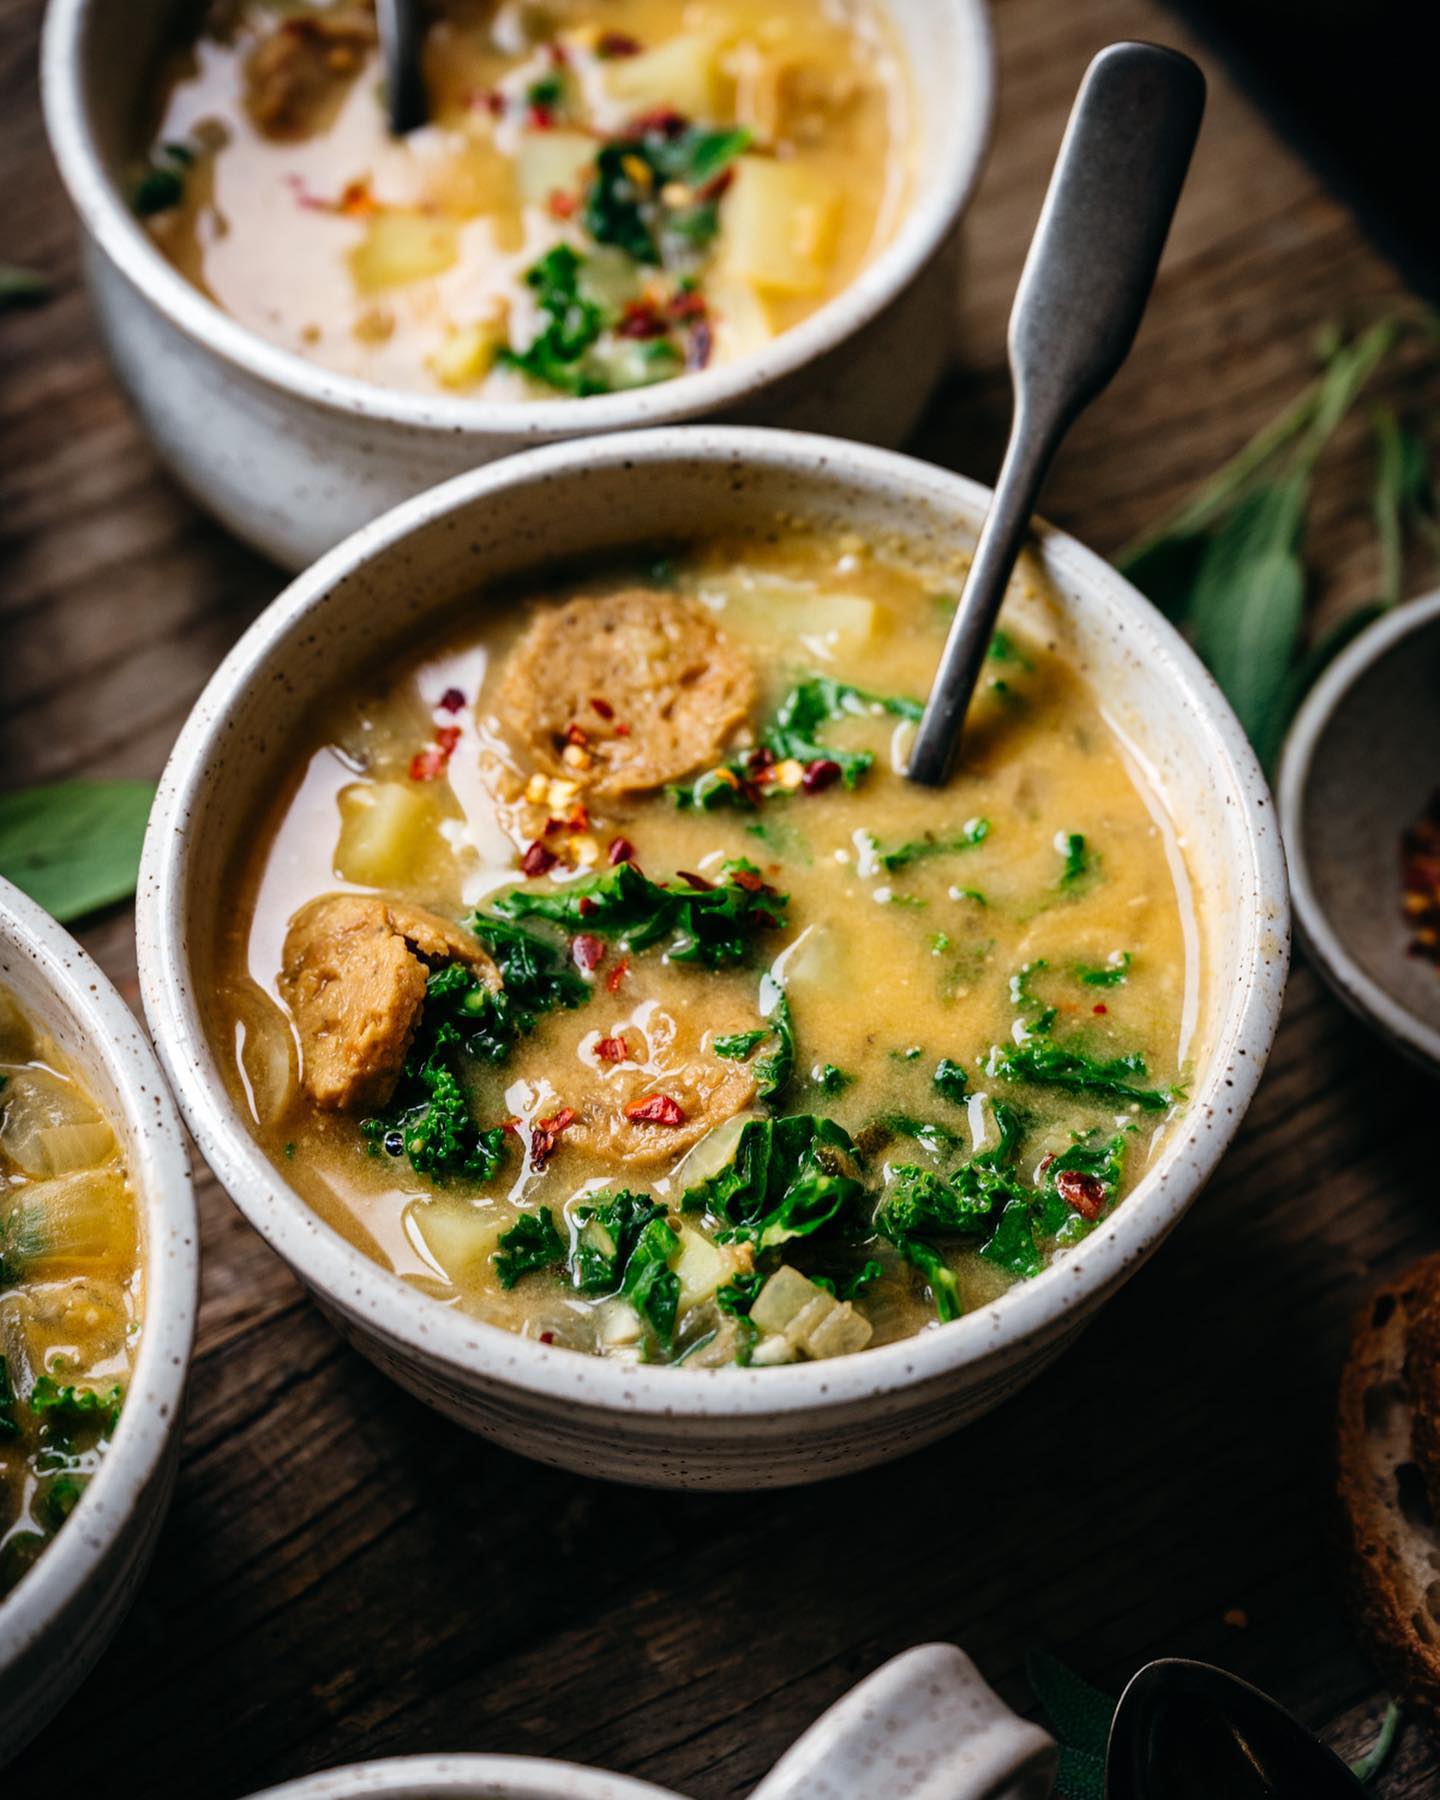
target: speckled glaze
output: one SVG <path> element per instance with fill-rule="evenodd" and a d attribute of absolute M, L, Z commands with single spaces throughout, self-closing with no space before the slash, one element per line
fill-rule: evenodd
<path fill-rule="evenodd" d="M 1399 853 L 1401 834 L 1420 817 L 1440 783 L 1440 592 L 1406 604 L 1372 624 L 1338 657 L 1302 705 L 1286 741 L 1277 784 L 1281 823 L 1292 871 L 1297 923 L 1320 971 L 1341 999 L 1404 1053 L 1440 1073 L 1440 974 L 1406 954 L 1409 938 L 1400 910 Z"/>
<path fill-rule="evenodd" d="M 881 1667 L 823 1715 L 790 1750 L 754 1792 L 751 1800 L 1046 1800 L 1055 1773 L 1056 1747 L 1046 1733 L 1016 1716 L 987 1685 L 969 1658 L 951 1644 L 928 1644 L 910 1650 Z M 672 1790 L 572 1765 L 521 1757 L 460 1756 L 393 1759 L 335 1770 L 253 1796 L 253 1800 L 681 1800 Z"/>
<path fill-rule="evenodd" d="M 114 1440 L 70 1520 L 0 1607 L 0 1764 L 13 1755 L 50 1717 L 82 1681 L 116 1630 L 146 1570 L 173 1486 L 184 1393 L 197 1307 L 198 1247 L 195 1207 L 181 1127 L 153 1056 L 136 1020 L 102 972 L 66 931 L 11 884 L 0 879 L 0 983 L 13 992 L 28 1015 L 56 1040 L 116 1131 L 131 1176 L 141 1228 L 146 1287 L 142 1337 L 127 1400 Z"/>
<path fill-rule="evenodd" d="M 133 148 L 134 118 L 158 48 L 182 0 L 49 0 L 42 63 L 45 115 L 54 155 L 84 228 L 87 278 L 112 360 L 158 448 L 182 484 L 233 531 L 289 569 L 298 569 L 387 508 L 452 475 L 528 447 L 585 435 L 713 417 L 784 425 L 893 444 L 909 433 L 949 358 L 958 306 L 960 228 L 988 146 L 993 106 L 993 54 L 985 0 L 884 0 L 908 53 L 916 90 L 920 140 L 915 195 L 897 237 L 837 299 L 751 358 L 632 393 L 515 405 L 390 391 L 327 371 L 246 331 L 193 288 L 154 247 L 123 199 L 118 179 Z"/>
<path fill-rule="evenodd" d="M 1110 567 L 1063 534 L 1041 526 L 1037 548 L 1065 610 L 1081 672 L 1104 688 L 1112 721 L 1130 740 L 1181 827 L 1192 875 L 1207 898 L 1202 915 L 1204 1027 L 1187 1109 L 1141 1184 L 1108 1221 L 1051 1269 L 963 1320 L 850 1358 L 763 1370 L 703 1370 L 623 1365 L 520 1338 L 433 1303 L 370 1261 L 315 1216 L 261 1152 L 230 1099 L 202 1027 L 195 989 L 224 900 L 225 873 L 254 803 L 280 780 L 313 704 L 413 635 L 449 619 L 476 589 L 547 562 L 707 532 L 773 528 L 777 516 L 907 544 L 922 561 L 937 545 L 972 542 L 990 497 L 981 486 L 899 455 L 831 440 L 755 429 L 690 427 L 548 448 L 483 469 L 405 504 L 320 560 L 258 619 L 215 674 L 180 735 L 152 814 L 141 874 L 138 919 L 141 988 L 153 1031 L 192 1133 L 241 1210 L 306 1282 L 339 1330 L 371 1360 L 441 1412 L 541 1461 L 637 1483 L 742 1489 L 802 1482 L 888 1460 L 984 1413 L 1035 1375 L 1169 1233 L 1212 1171 L 1249 1102 L 1272 1039 L 1288 963 L 1288 908 L 1283 857 L 1265 782 L 1221 693 L 1173 629 Z"/>

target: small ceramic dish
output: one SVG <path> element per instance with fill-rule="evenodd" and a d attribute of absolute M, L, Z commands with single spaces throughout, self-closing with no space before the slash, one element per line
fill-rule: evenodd
<path fill-rule="evenodd" d="M 8 882 L 0 881 L 0 983 L 14 994 L 27 1016 L 56 1041 L 115 1131 L 125 1157 L 141 1224 L 144 1277 L 143 1329 L 126 1403 L 112 1442 L 71 1517 L 0 1607 L 0 1764 L 46 1722 L 85 1677 L 120 1623 L 148 1564 L 169 1500 L 178 1456 L 183 1396 L 195 1326 L 198 1260 L 196 1213 L 182 1131 L 153 1055 L 134 1017 L 98 967 L 60 926 Z"/>
<path fill-rule="evenodd" d="M 1403 834 L 1421 818 L 1440 785 L 1440 598 L 1440 592 L 1405 605 L 1372 624 L 1339 655 L 1302 705 L 1286 741 L 1276 787 L 1291 870 L 1297 919 L 1305 944 L 1337 995 L 1406 1054 L 1440 1073 L 1440 972 L 1408 954 L 1410 935 L 1401 911 L 1400 848 Z"/>
<path fill-rule="evenodd" d="M 919 1646 L 887 1662 L 820 1717 L 753 1792 L 750 1800 L 1046 1800 L 1056 1768 L 1056 1747 L 1045 1732 L 1010 1712 L 963 1653 L 947 1643 Z M 681 1800 L 671 1789 L 568 1764 L 525 1757 L 479 1755 L 399 1758 L 333 1770 L 267 1791 L 252 1800 Z"/>
<path fill-rule="evenodd" d="M 288 568 L 298 569 L 385 509 L 442 479 L 522 448 L 582 435 L 717 416 L 782 424 L 895 444 L 911 429 L 950 356 L 957 307 L 960 228 L 988 146 L 993 105 L 993 54 L 985 0 L 885 0 L 912 69 L 918 116 L 915 193 L 896 237 L 837 299 L 751 357 L 631 393 L 510 405 L 389 390 L 329 372 L 263 340 L 222 312 L 170 266 L 132 216 L 121 185 L 146 84 L 180 0 L 49 0 L 43 55 L 43 97 L 52 149 L 84 229 L 87 277 L 112 360 L 158 448 L 184 486 L 231 529 Z"/>
<path fill-rule="evenodd" d="M 199 1002 L 235 854 L 261 800 L 286 779 L 295 736 L 321 699 L 498 583 L 545 566 L 698 535 L 774 530 L 777 518 L 908 548 L 918 566 L 975 537 L 991 496 L 979 485 L 896 454 L 826 439 L 756 429 L 691 427 L 546 448 L 481 470 L 407 503 L 322 559 L 259 618 L 217 671 L 180 735 L 152 813 L 141 874 L 137 924 L 142 991 L 155 1038 L 200 1149 L 243 1212 L 310 1287 L 339 1329 L 382 1369 L 444 1413 L 528 1455 L 585 1472 L 645 1483 L 745 1488 L 801 1482 L 888 1460 L 982 1414 L 1035 1375 L 1158 1245 L 1204 1185 L 1245 1112 L 1273 1038 L 1288 963 L 1288 909 L 1283 858 L 1265 783 L 1224 697 L 1177 634 L 1111 567 L 1058 532 L 1040 527 L 1037 547 L 1082 673 L 1105 693 L 1108 713 L 1169 805 L 1196 888 L 1201 890 L 1199 1023 L 1188 1104 L 1141 1182 L 1111 1218 L 1051 1269 L 960 1321 L 850 1357 L 780 1368 L 715 1370 L 636 1366 L 523 1339 L 438 1304 L 378 1266 L 321 1221 L 260 1149 L 221 1074 Z"/>

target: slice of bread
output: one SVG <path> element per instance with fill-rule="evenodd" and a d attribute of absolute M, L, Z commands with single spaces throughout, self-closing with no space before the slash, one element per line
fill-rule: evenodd
<path fill-rule="evenodd" d="M 1340 1387 L 1338 1417 L 1338 1483 L 1345 1566 L 1350 1596 L 1363 1639 L 1400 1701 L 1433 1732 L 1440 1732 L 1440 1254 L 1422 1260 L 1376 1294 L 1356 1321 Z"/>

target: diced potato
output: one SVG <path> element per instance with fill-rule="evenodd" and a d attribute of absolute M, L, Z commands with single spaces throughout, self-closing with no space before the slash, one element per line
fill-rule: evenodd
<path fill-rule="evenodd" d="M 755 1325 L 763 1332 L 784 1332 L 793 1319 L 821 1291 L 795 1268 L 785 1265 L 768 1279 L 752 1306 L 750 1316 Z"/>
<path fill-rule="evenodd" d="M 681 1250 L 671 1265 L 680 1282 L 679 1308 L 683 1312 L 708 1299 L 735 1274 L 738 1264 L 733 1251 L 726 1247 L 716 1245 L 688 1226 L 682 1225 L 679 1231 Z"/>
<path fill-rule="evenodd" d="M 712 121 L 718 117 L 722 98 L 722 81 L 717 41 L 703 34 L 682 34 L 640 55 L 615 60 L 606 67 L 607 87 L 613 100 L 636 114 L 656 110 L 673 110 L 697 120 Z"/>
<path fill-rule="evenodd" d="M 416 1202 L 410 1208 L 409 1219 L 428 1252 L 452 1283 L 459 1285 L 471 1271 L 494 1252 L 508 1221 L 492 1207 L 482 1211 L 468 1202 L 450 1199 Z"/>
<path fill-rule="evenodd" d="M 0 1094 L 0 1146 L 23 1172 L 36 1177 L 54 1174 L 45 1135 L 54 1128 L 71 1125 L 92 1125 L 100 1122 L 96 1109 L 73 1085 L 41 1068 L 12 1068 L 0 1071 L 7 1077 Z"/>
<path fill-rule="evenodd" d="M 427 160 L 421 170 L 421 184 L 426 202 L 440 213 L 456 219 L 468 219 L 506 209 L 513 199 L 515 176 L 511 163 L 489 144 L 471 142 L 446 155 Z"/>
<path fill-rule="evenodd" d="M 821 1288 L 815 1288 L 812 1283 L 812 1295 L 792 1317 L 784 1328 L 786 1337 L 795 1348 L 809 1352 L 811 1333 L 821 1326 L 828 1316 L 837 1310 L 838 1303 L 834 1295 Z"/>
<path fill-rule="evenodd" d="M 813 294 L 823 290 L 835 251 L 840 218 L 840 196 L 831 182 L 803 164 L 747 156 L 739 160 L 733 185 L 724 203 L 724 225 L 719 263 L 724 278 L 778 293 Z"/>
<path fill-rule="evenodd" d="M 68 1124 L 45 1128 L 38 1134 L 47 1166 L 45 1174 L 56 1176 L 95 1168 L 115 1154 L 115 1141 L 113 1130 L 104 1121 L 93 1123 Z"/>
<path fill-rule="evenodd" d="M 135 1254 L 133 1212 L 122 1171 L 116 1165 L 105 1169 L 83 1171 L 32 1184 L 21 1190 L 14 1204 L 20 1213 L 18 1227 L 12 1222 L 28 1272 L 41 1279 L 129 1264 Z"/>
<path fill-rule="evenodd" d="M 508 343 L 508 319 L 498 314 L 451 331 L 436 351 L 427 359 L 429 368 L 443 386 L 456 391 L 474 386 L 489 374 L 500 351 Z"/>
<path fill-rule="evenodd" d="M 765 298 L 751 282 L 716 278 L 709 291 L 710 314 L 714 323 L 717 353 L 727 360 L 755 353 L 776 337 L 777 328 Z"/>
<path fill-rule="evenodd" d="M 352 274 L 359 291 L 368 294 L 439 275 L 454 265 L 458 256 L 458 233 L 454 222 L 417 212 L 393 209 L 377 213 L 369 222 L 364 240 L 349 254 Z"/>
<path fill-rule="evenodd" d="M 338 878 L 363 886 L 385 888 L 401 887 L 413 876 L 417 867 L 435 853 L 438 817 L 432 798 L 418 786 L 402 782 L 358 782 L 345 787 L 339 795 L 341 830 L 335 853 L 334 869 Z"/>
<path fill-rule="evenodd" d="M 526 133 L 514 164 L 520 200 L 527 205 L 544 206 L 554 193 L 577 194 L 593 171 L 598 147 L 594 138 L 578 132 L 554 130 Z"/>
<path fill-rule="evenodd" d="M 642 1335 L 642 1322 L 634 1308 L 626 1301 L 617 1298 L 606 1302 L 599 1310 L 598 1323 L 599 1340 L 607 1353 L 613 1353 L 639 1343 Z"/>
<path fill-rule="evenodd" d="M 847 1301 L 835 1307 L 811 1332 L 806 1346 L 811 1357 L 818 1359 L 854 1353 L 867 1345 L 873 1335 L 873 1326 Z"/>

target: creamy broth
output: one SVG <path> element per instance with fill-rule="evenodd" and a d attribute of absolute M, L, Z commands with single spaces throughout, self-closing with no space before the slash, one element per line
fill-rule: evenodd
<path fill-rule="evenodd" d="M 902 780 L 904 751 L 943 640 L 958 570 L 919 572 L 861 542 L 777 535 L 767 542 L 695 544 L 649 568 L 556 578 L 537 594 L 485 597 L 461 632 L 333 706 L 256 841 L 216 969 L 214 1030 L 259 1140 L 317 1212 L 369 1255 L 426 1293 L 511 1329 L 584 1350 L 659 1360 L 777 1361 L 882 1343 L 975 1308 L 1080 1240 L 1135 1185 L 1183 1094 L 1197 986 L 1191 893 L 1172 829 L 1140 766 L 1068 661 L 1061 615 L 1033 569 L 1017 577 L 955 779 L 938 795 Z M 503 935 L 529 931 L 574 991 L 509 1033 L 498 1027 L 439 1057 L 457 1072 L 471 1129 L 492 1127 L 493 1167 L 437 1177 L 408 1135 L 437 1116 L 413 1078 L 443 1013 L 464 1041 L 493 1005 L 493 970 L 461 967 L 472 913 L 515 1001 Z M 357 1059 L 336 1061 L 339 1025 L 306 1035 L 349 978 L 343 933 L 363 927 L 378 952 L 419 964 L 418 1026 L 397 1098 Z M 642 1267 L 620 1280 L 649 1213 L 648 1253 L 665 1274 L 657 1328 Z M 652 690 L 694 646 L 705 643 L 657 719 Z M 769 1189 L 739 1177 L 769 1155 Z M 830 1322 L 811 1343 L 803 1308 Z"/>
<path fill-rule="evenodd" d="M 9 993 L 0 988 L 0 1597 L 14 1586 L 64 1524 L 109 1444 L 130 1379 L 140 1330 L 142 1287 L 135 1206 L 114 1133 L 50 1040 L 30 1025 Z"/>
<path fill-rule="evenodd" d="M 353 0 L 313 6 L 229 0 L 210 9 L 204 33 L 166 71 L 147 166 L 136 175 L 135 201 L 155 241 L 183 274 L 250 329 L 331 369 L 389 386 L 523 400 L 644 385 L 751 352 L 837 295 L 892 235 L 908 191 L 912 133 L 907 78 L 888 24 L 867 0 L 689 0 L 551 0 L 545 5 L 449 0 L 432 8 L 424 55 L 433 122 L 400 141 L 386 129 L 371 7 Z"/>

